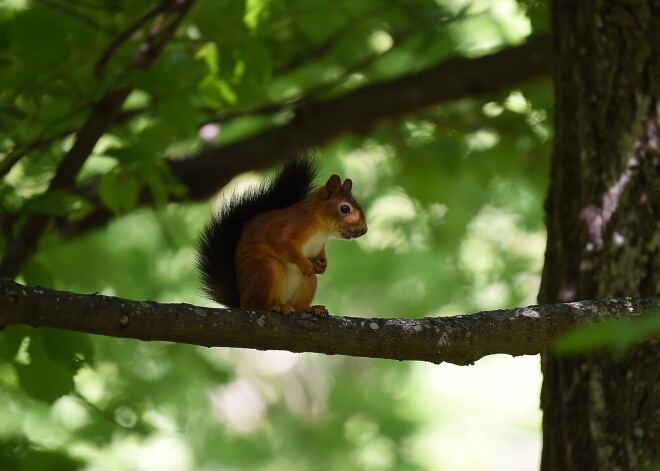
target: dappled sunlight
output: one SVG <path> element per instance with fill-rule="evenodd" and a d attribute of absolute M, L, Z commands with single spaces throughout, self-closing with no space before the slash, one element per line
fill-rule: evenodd
<path fill-rule="evenodd" d="M 492 309 L 495 307 L 506 306 L 509 302 L 512 294 L 507 283 L 496 281 L 494 282 L 483 286 L 474 294 L 473 302 L 476 309 L 481 310 L 487 310 Z"/>
<path fill-rule="evenodd" d="M 479 310 L 502 308 L 510 306 L 512 298 L 520 298 L 530 301 L 535 298 L 538 288 L 545 244 L 545 237 L 537 231 L 530 231 L 522 228 L 519 215 L 507 213 L 498 208 L 488 205 L 483 207 L 468 227 L 468 233 L 461 243 L 459 257 L 461 270 L 473 280 L 473 295 L 474 307 Z M 521 270 L 517 273 L 509 275 L 512 279 L 508 283 L 502 280 L 511 263 L 523 264 Z"/>
<path fill-rule="evenodd" d="M 505 44 L 516 43 L 520 42 L 531 33 L 531 25 L 522 8 L 520 3 L 513 0 L 453 0 L 449 2 L 442 2 L 443 6 L 447 3 L 456 13 L 463 11 L 466 16 L 463 20 L 452 24 L 449 29 L 450 34 L 454 34 L 460 38 L 460 50 L 465 54 L 471 56 L 483 54 Z"/>
<path fill-rule="evenodd" d="M 118 370 L 116 365 L 109 363 L 96 364 L 94 368 L 86 367 L 81 368 L 74 378 L 77 392 L 83 397 L 91 403 L 101 405 L 105 404 L 109 399 L 108 395 L 112 392 L 109 385 L 115 383 L 118 378 Z"/>
<path fill-rule="evenodd" d="M 540 437 L 541 415 L 539 404 L 541 377 L 539 358 L 532 356 L 513 358 L 506 356 L 493 356 L 481 360 L 469 368 L 446 364 L 437 366 L 419 363 L 414 364 L 411 369 L 410 391 L 403 405 L 405 414 L 421 421 L 419 431 L 408 439 L 408 447 L 415 461 L 429 470 L 437 469 L 495 471 L 525 471 L 539 468 L 541 445 Z M 465 437 L 469 437 L 470 448 L 478 448 L 478 453 L 465 453 Z"/>
<path fill-rule="evenodd" d="M 121 426 L 126 428 L 130 428 L 134 427 L 137 423 L 138 418 L 137 414 L 135 410 L 126 406 L 122 406 L 117 408 L 115 412 L 115 421 Z"/>
<path fill-rule="evenodd" d="M 219 419 L 235 433 L 249 435 L 269 427 L 267 415 L 269 407 L 281 401 L 292 415 L 306 421 L 316 421 L 328 412 L 327 399 L 330 384 L 322 362 L 315 361 L 312 357 L 283 351 L 274 351 L 260 352 L 248 350 L 239 350 L 234 352 L 210 351 L 205 356 L 228 366 L 240 365 L 236 370 L 236 377 L 231 382 L 219 386 L 209 393 L 210 402 Z"/>
<path fill-rule="evenodd" d="M 457 314 L 533 303 L 538 290 L 545 240 L 541 205 L 546 188 L 553 97 L 548 83 L 502 83 L 485 75 L 452 75 L 453 66 L 483 67 L 470 59 L 523 43 L 532 34 L 527 2 L 511 0 L 444 0 L 413 2 L 197 2 L 152 67 L 134 68 L 130 62 L 142 25 L 115 44 L 111 38 L 138 20 L 150 7 L 135 1 L 131 8 L 107 11 L 70 2 L 66 9 L 47 2 L 7 0 L 0 19 L 8 26 L 0 56 L 0 88 L 8 131 L 0 137 L 0 171 L 8 170 L 0 188 L 5 248 L 26 219 L 48 213 L 48 228 L 20 279 L 24 283 L 75 292 L 218 307 L 203 296 L 194 262 L 199 232 L 224 201 L 273 175 L 275 168 L 233 176 L 234 160 L 248 156 L 256 169 L 314 143 L 321 185 L 332 172 L 353 180 L 354 195 L 365 211 L 369 232 L 352 243 L 333 240 L 328 243 L 328 269 L 318 280 L 317 303 L 327 305 L 332 315 L 414 318 Z M 150 342 L 38 329 L 21 336 L 11 326 L 0 334 L 0 448 L 0 469 L 6 456 L 64 460 L 58 468 L 91 471 L 338 471 L 525 471 L 538 467 L 540 448 L 539 371 L 538 358 L 488 357 L 469 367 L 248 349 L 210 348 L 166 342 Z M 88 116 L 100 118 L 90 106 L 120 84 L 132 89 L 113 122 L 105 124 L 82 168 L 62 193 L 46 191 Z M 428 77 L 447 66 L 446 82 L 378 93 L 390 80 Z M 207 161 L 186 177 L 174 168 L 201 152 Z M 202 194 L 217 193 L 202 203 L 194 191 L 200 174 L 212 182 Z M 80 223 L 92 227 L 61 239 L 60 234 Z M 457 93 L 440 99 L 431 95 L 446 85 Z M 482 86 L 483 97 L 469 97 L 473 79 Z M 85 352 L 70 358 L 71 343 Z M 425 99 L 400 105 L 411 96 Z M 212 184 L 232 180 L 220 190 Z M 95 217 L 111 214 L 97 226 Z M 548 12 L 536 10 L 535 22 Z"/>
<path fill-rule="evenodd" d="M 392 36 L 386 31 L 382 30 L 377 30 L 372 33 L 368 39 L 369 46 L 373 51 L 381 54 L 392 48 L 393 42 Z"/>
<path fill-rule="evenodd" d="M 71 453 L 85 458 L 92 468 L 111 462 L 116 470 L 171 469 L 157 458 L 150 462 L 148 455 L 171 445 L 172 456 L 164 461 L 195 470 L 199 452 L 190 440 L 234 443 L 249 450 L 253 443 L 283 457 L 271 463 L 273 469 L 305 469 L 309 466 L 288 459 L 286 443 L 296 444 L 295 435 L 301 433 L 314 444 L 328 427 L 340 427 L 334 444 L 355 467 L 383 471 L 395 469 L 402 459 L 415 464 L 416 469 L 433 471 L 440 466 L 454 470 L 486 470 L 515 469 L 515 463 L 535 463 L 538 459 L 538 422 L 524 417 L 538 418 L 537 383 L 521 381 L 517 373 L 521 359 L 504 358 L 493 363 L 483 361 L 467 369 L 413 363 L 391 369 L 369 359 L 344 359 L 284 352 L 195 348 L 192 363 L 175 364 L 177 356 L 162 344 L 139 344 L 116 363 L 102 361 L 78 371 L 75 388 L 83 399 L 100 408 L 110 407 L 107 426 L 119 430 L 105 446 L 83 441 L 71 447 Z M 452 254 L 436 242 L 456 225 L 451 212 L 464 210 L 437 187 L 418 196 L 418 186 L 391 184 L 402 181 L 400 163 L 389 147 L 370 146 L 323 163 L 353 179 L 369 218 L 370 232 L 353 244 L 329 243 L 329 271 L 320 278 L 319 301 L 331 305 L 333 313 L 386 316 L 452 315 L 506 306 L 517 300 L 533 300 L 537 290 L 545 237 L 511 207 L 530 208 L 539 201 L 528 190 L 503 177 L 493 175 L 483 190 L 492 196 L 469 218 Z M 202 302 L 191 265 L 195 236 L 213 208 L 202 205 L 192 208 L 168 208 L 160 225 L 152 214 L 133 214 L 114 223 L 107 234 L 97 236 L 102 245 L 117 238 L 116 251 L 136 254 L 131 262 L 147 266 L 150 277 L 161 285 L 157 300 Z M 78 432 L 99 418 L 85 404 L 67 399 L 57 402 L 50 418 L 30 421 L 30 433 L 42 443 L 63 444 L 62 438 Z M 187 384 L 174 398 L 166 399 L 168 390 L 149 386 L 137 403 L 122 402 L 120 392 L 126 375 L 147 385 L 166 384 L 168 376 L 186 378 Z M 173 241 L 189 241 L 180 248 L 168 248 L 167 256 L 147 254 L 161 249 L 137 239 L 144 234 L 164 244 L 163 227 L 170 229 Z M 234 180 L 224 196 L 263 179 L 255 173 Z M 117 273 L 117 280 L 104 291 L 124 296 L 126 274 Z M 137 449 L 148 450 L 139 462 L 118 459 L 116 453 L 137 453 Z M 484 452 L 477 457 L 465 452 L 465 443 L 479 443 Z M 402 438 L 391 431 L 404 425 L 410 428 Z M 54 423 L 36 435 L 34 424 Z M 73 421 L 65 426 L 61 419 L 70 409 Z M 538 369 L 519 374 L 538 380 Z M 205 365 L 210 370 L 200 375 L 194 363 Z M 191 427 L 201 429 L 188 437 L 183 433 Z M 495 462 L 513 464 L 509 467 L 492 467 Z M 366 289 L 372 278 L 377 289 Z M 396 404 L 385 411 L 381 403 Z M 313 444 L 308 455 L 319 454 Z M 508 404 L 522 403 L 520 411 Z M 65 251 L 58 256 L 67 261 Z M 508 384 L 514 391 L 501 389 Z"/>
<path fill-rule="evenodd" d="M 149 437 L 143 444 L 138 444 L 134 450 L 126 449 L 126 456 L 136 456 L 136 468 L 140 471 L 151 471 L 156 469 L 160 471 L 178 471 L 194 468 L 193 463 L 192 451 L 182 436 L 157 436 Z"/>
<path fill-rule="evenodd" d="M 386 146 L 368 142 L 352 152 L 338 156 L 343 170 L 343 176 L 350 178 L 354 181 L 354 191 L 357 197 L 372 197 L 380 193 L 382 182 L 395 174 L 395 170 L 397 163 L 395 153 L 391 146 Z"/>
<path fill-rule="evenodd" d="M 245 379 L 239 379 L 221 387 L 217 391 L 210 393 L 210 399 L 212 407 L 220 420 L 236 434 L 251 434 L 258 430 L 262 425 L 266 411 L 266 407 L 259 393 L 251 383 Z"/>
<path fill-rule="evenodd" d="M 409 120 L 402 123 L 407 132 L 406 143 L 409 146 L 414 147 L 432 142 L 435 136 L 437 125 L 433 122 L 424 120 L 418 121 L 413 121 Z"/>
<path fill-rule="evenodd" d="M 504 106 L 509 110 L 517 113 L 524 114 L 531 112 L 531 104 L 520 91 L 512 91 L 506 98 L 504 101 Z"/>
<path fill-rule="evenodd" d="M 27 439 L 47 449 L 54 449 L 62 446 L 70 439 L 72 431 L 59 422 L 53 420 L 49 408 L 44 404 L 39 404 L 39 406 L 33 407 L 26 411 L 22 418 L 21 428 Z"/>
<path fill-rule="evenodd" d="M 377 425 L 371 430 L 367 430 L 355 431 L 361 426 L 354 423 L 361 419 L 354 417 L 350 418 L 346 425 L 347 434 L 346 439 L 355 444 L 348 457 L 358 466 L 365 471 L 379 471 L 392 469 L 396 462 L 397 455 L 399 452 L 397 444 L 386 436 L 380 434 Z"/>
<path fill-rule="evenodd" d="M 369 217 L 369 237 L 365 237 L 358 240 L 359 245 L 368 251 L 382 250 L 388 248 L 393 248 L 398 252 L 406 252 L 412 249 L 414 241 L 410 236 L 409 230 L 419 213 L 419 209 L 415 202 L 400 187 L 391 190 L 386 194 L 377 198 L 367 210 Z"/>
<path fill-rule="evenodd" d="M 467 133 L 465 136 L 466 143 L 470 151 L 484 151 L 496 146 L 500 139 L 499 135 L 495 130 L 483 128 L 471 133 Z"/>
<path fill-rule="evenodd" d="M 79 399 L 67 395 L 57 400 L 53 405 L 51 412 L 53 419 L 59 423 L 65 428 L 69 430 L 75 430 L 89 424 L 92 420 L 89 410 L 82 405 Z"/>
<path fill-rule="evenodd" d="M 157 433 L 145 438 L 129 435 L 117 435 L 107 448 L 96 448 L 85 446 L 77 446 L 74 453 L 90 461 L 86 471 L 102 471 L 110 469 L 117 471 L 149 471 L 157 469 L 164 471 L 185 471 L 195 469 L 192 449 L 183 436 L 179 434 L 167 434 Z"/>

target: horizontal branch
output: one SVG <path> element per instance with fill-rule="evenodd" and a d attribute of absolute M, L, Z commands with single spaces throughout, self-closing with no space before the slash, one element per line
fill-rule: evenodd
<path fill-rule="evenodd" d="M 50 327 L 115 337 L 176 342 L 212 347 L 234 347 L 264 350 L 282 350 L 402 360 L 420 360 L 435 363 L 447 362 L 465 366 L 489 354 L 525 355 L 538 353 L 552 344 L 557 337 L 577 325 L 617 317 L 635 317 L 660 307 L 660 298 L 617 298 L 482 312 L 468 315 L 414 319 L 388 318 L 362 318 L 338 316 L 322 317 L 301 313 L 290 316 L 270 312 L 234 309 L 207 308 L 186 304 L 163 304 L 150 301 L 134 301 L 108 296 L 78 294 L 22 285 L 7 279 L 0 279 L 0 329 L 12 324 L 24 324 L 36 327 Z"/>
<path fill-rule="evenodd" d="M 295 118 L 289 122 L 226 145 L 210 146 L 186 158 L 165 159 L 173 175 L 187 187 L 186 200 L 205 200 L 217 192 L 236 175 L 247 171 L 270 168 L 278 164 L 292 150 L 302 151 L 325 144 L 346 133 L 365 134 L 382 122 L 396 120 L 431 107 L 471 97 L 498 93 L 550 76 L 552 51 L 550 36 L 543 34 L 529 39 L 527 43 L 478 58 L 454 57 L 424 71 L 365 86 L 322 102 L 309 102 L 295 108 Z M 65 238 L 74 236 L 91 228 L 105 225 L 115 214 L 100 204 L 97 184 L 84 193 L 95 208 L 87 217 L 59 225 L 60 235 Z M 149 194 L 145 192 L 142 203 L 148 203 Z"/>
<path fill-rule="evenodd" d="M 528 39 L 527 43 L 478 58 L 454 57 L 424 71 L 368 85 L 322 102 L 312 102 L 295 109 L 295 117 L 288 123 L 236 142 L 221 146 L 211 146 L 185 159 L 169 159 L 168 164 L 174 175 L 187 186 L 193 199 L 206 199 L 221 189 L 231 176 L 241 172 L 274 166 L 292 149 L 304 150 L 306 145 L 317 147 L 347 133 L 365 134 L 384 121 L 395 120 L 431 107 L 465 98 L 500 93 L 536 80 L 549 77 L 551 69 L 552 45 L 549 35 L 539 35 Z M 305 142 L 298 142 L 301 135 Z"/>

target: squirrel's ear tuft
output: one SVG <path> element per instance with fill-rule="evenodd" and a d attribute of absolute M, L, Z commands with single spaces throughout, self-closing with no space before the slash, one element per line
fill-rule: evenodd
<path fill-rule="evenodd" d="M 346 192 L 350 192 L 352 188 L 352 180 L 350 179 L 346 179 L 342 185 L 342 189 Z"/>
<path fill-rule="evenodd" d="M 335 194 L 339 193 L 341 189 L 341 179 L 338 175 L 334 174 L 330 176 L 325 185 L 325 187 L 330 193 Z"/>

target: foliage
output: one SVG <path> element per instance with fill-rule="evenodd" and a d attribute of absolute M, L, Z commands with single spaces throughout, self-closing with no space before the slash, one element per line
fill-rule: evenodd
<path fill-rule="evenodd" d="M 13 0 L 0 7 L 0 188 L 3 253 L 29 214 L 46 213 L 57 217 L 21 277 L 26 283 L 80 292 L 111 294 L 134 299 L 202 303 L 191 260 L 197 235 L 213 205 L 189 202 L 162 158 L 190 155 L 208 146 L 229 144 L 291 119 L 298 104 L 325 100 L 357 87 L 422 70 L 456 55 L 477 56 L 521 42 L 529 33 L 543 31 L 547 20 L 543 3 L 432 1 L 199 1 L 152 68 L 125 71 L 136 41 L 125 41 L 105 62 L 100 59 L 118 35 L 154 6 L 133 0 Z M 422 455 L 424 430 L 435 427 L 455 404 L 434 410 L 433 418 L 421 408 L 417 390 L 427 388 L 426 380 L 444 370 L 379 361 L 254 352 L 208 350 L 181 345 L 143 343 L 13 325 L 0 334 L 0 469 L 435 469 Z M 335 172 L 351 177 L 370 224 L 370 234 L 354 243 L 330 243 L 328 272 L 322 277 L 318 299 L 334 312 L 368 316 L 420 316 L 453 314 L 533 303 L 537 290 L 544 239 L 541 208 L 546 186 L 551 99 L 547 82 L 492 96 L 465 100 L 386 123 L 367 136 L 345 136 L 319 151 L 324 175 Z M 47 191 L 48 184 L 89 112 L 91 104 L 110 89 L 126 85 L 134 87 L 119 116 L 97 144 L 71 190 Z M 118 215 L 108 226 L 71 238 L 61 238 L 57 228 L 82 219 L 99 203 Z M 262 177 L 251 174 L 236 178 L 226 192 Z M 140 206 L 142 187 L 154 198 L 154 208 Z M 98 187 L 98 200 L 85 197 Z M 457 457 L 452 469 L 465 469 Z"/>
<path fill-rule="evenodd" d="M 660 311 L 656 310 L 642 317 L 630 319 L 611 319 L 590 325 L 577 328 L 565 335 L 557 341 L 554 347 L 559 354 L 574 354 L 606 348 L 610 349 L 618 355 L 622 355 L 632 346 L 641 340 L 657 337 L 660 333 Z"/>

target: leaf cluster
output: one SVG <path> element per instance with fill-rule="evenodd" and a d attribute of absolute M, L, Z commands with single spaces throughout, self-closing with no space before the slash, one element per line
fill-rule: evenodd
<path fill-rule="evenodd" d="M 51 223 L 21 277 L 26 283 L 81 292 L 115 294 L 134 299 L 202 303 L 191 261 L 197 234 L 212 210 L 210 203 L 189 203 L 188 189 L 173 177 L 168 162 L 263 134 L 281 124 L 305 119 L 297 113 L 304 104 L 319 103 L 358 88 L 425 69 L 455 55 L 477 56 L 520 42 L 531 32 L 544 30 L 544 7 L 508 2 L 511 13 L 503 16 L 490 2 L 378 1 L 198 1 L 151 68 L 128 67 L 160 4 L 128 0 L 37 0 L 0 6 L 0 252 L 5 253 L 29 216 L 47 214 Z M 401 408 L 391 406 L 403 397 L 414 398 L 409 366 L 388 363 L 206 350 L 179 345 L 138 343 L 49 330 L 13 327 L 0 333 L 0 417 L 0 467 L 11 469 L 76 469 L 101 463 L 110 469 L 422 469 L 410 442 L 420 426 Z M 361 128 L 319 151 L 323 174 L 335 172 L 351 178 L 371 224 L 368 236 L 354 244 L 330 244 L 330 267 L 321 281 L 319 299 L 337 313 L 432 315 L 517 305 L 533 297 L 538 283 L 543 239 L 541 203 L 545 191 L 552 110 L 548 83 L 435 108 L 384 124 L 366 136 Z M 124 87 L 132 91 L 89 155 L 71 187 L 52 191 L 48 187 L 98 100 L 108 92 Z M 75 222 L 84 222 L 100 208 L 114 215 L 111 223 L 97 231 L 66 232 Z M 148 461 L 162 454 L 170 463 Z"/>

